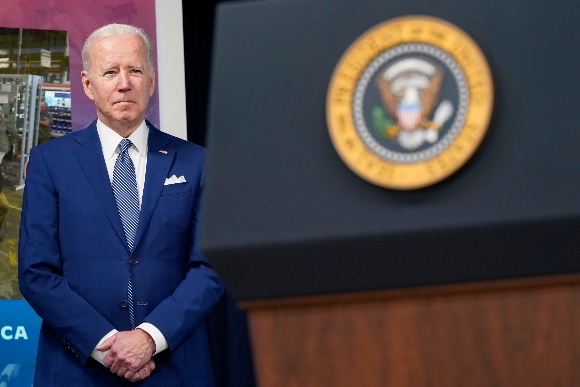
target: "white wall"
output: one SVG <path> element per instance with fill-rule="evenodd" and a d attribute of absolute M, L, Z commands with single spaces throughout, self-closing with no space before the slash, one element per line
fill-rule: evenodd
<path fill-rule="evenodd" d="M 182 7 L 181 0 L 155 0 L 156 6 L 157 62 L 157 84 L 159 95 L 160 127 L 163 131 L 187 140 L 186 104 L 184 66 Z"/>

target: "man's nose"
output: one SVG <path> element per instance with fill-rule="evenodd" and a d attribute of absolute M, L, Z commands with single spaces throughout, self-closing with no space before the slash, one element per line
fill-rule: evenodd
<path fill-rule="evenodd" d="M 130 89 L 131 88 L 130 77 L 128 73 L 123 71 L 122 70 L 119 74 L 118 81 L 118 87 L 119 91 L 125 91 Z"/>

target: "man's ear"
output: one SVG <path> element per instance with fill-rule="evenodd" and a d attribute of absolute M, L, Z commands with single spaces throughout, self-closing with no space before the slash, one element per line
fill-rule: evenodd
<path fill-rule="evenodd" d="M 85 93 L 89 99 L 94 100 L 93 94 L 91 90 L 91 82 L 88 75 L 87 71 L 82 71 L 81 73 L 83 88 Z"/>

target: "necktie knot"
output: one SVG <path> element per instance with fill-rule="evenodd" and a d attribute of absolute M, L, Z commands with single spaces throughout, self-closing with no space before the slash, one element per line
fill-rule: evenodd
<path fill-rule="evenodd" d="M 133 145 L 131 141 L 127 139 L 122 139 L 124 140 L 121 140 L 118 146 L 119 146 L 120 152 L 121 153 L 128 151 L 129 148 Z"/>

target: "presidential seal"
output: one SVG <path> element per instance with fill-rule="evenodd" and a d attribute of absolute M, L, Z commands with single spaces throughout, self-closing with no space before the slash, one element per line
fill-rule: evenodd
<path fill-rule="evenodd" d="M 489 67 L 480 49 L 467 34 L 452 24 L 432 17 L 413 16 L 394 19 L 381 24 L 364 33 L 345 53 L 335 69 L 327 94 L 327 122 L 331 138 L 336 151 L 351 170 L 367 181 L 386 188 L 405 190 L 421 188 L 439 182 L 454 173 L 472 156 L 484 137 L 491 117 L 493 101 L 493 85 Z"/>

